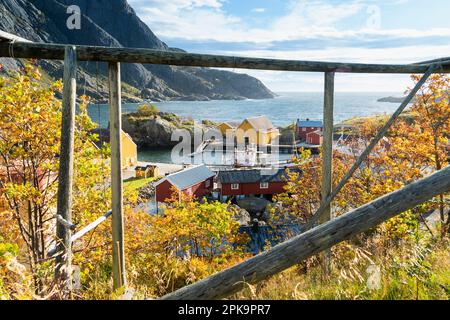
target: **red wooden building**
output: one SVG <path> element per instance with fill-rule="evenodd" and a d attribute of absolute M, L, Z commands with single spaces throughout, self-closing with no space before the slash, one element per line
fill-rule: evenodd
<path fill-rule="evenodd" d="M 287 173 L 285 168 L 281 168 L 279 169 L 275 169 L 275 173 L 259 169 L 220 171 L 217 175 L 217 188 L 222 200 L 229 197 L 236 196 L 247 196 L 270 195 L 278 194 L 284 192 L 284 186 L 286 185 L 287 177 Z M 290 168 L 289 171 L 299 171 L 299 169 L 294 168 Z"/>
<path fill-rule="evenodd" d="M 204 165 L 201 165 L 189 168 L 169 175 L 155 183 L 155 197 L 157 202 L 164 202 L 172 197 L 175 189 L 179 196 L 182 192 L 188 195 L 192 195 L 197 198 L 200 198 L 210 193 L 213 188 L 213 179 L 215 174 Z"/>
<path fill-rule="evenodd" d="M 312 121 L 309 119 L 303 120 L 297 119 L 296 126 L 296 135 L 297 139 L 299 139 L 305 141 L 307 140 L 307 134 L 313 132 L 318 131 L 323 132 L 323 125 L 322 121 Z"/>
<path fill-rule="evenodd" d="M 306 138 L 306 143 L 312 145 L 322 145 L 323 141 L 323 133 L 321 130 L 317 130 L 312 132 L 307 133 Z"/>

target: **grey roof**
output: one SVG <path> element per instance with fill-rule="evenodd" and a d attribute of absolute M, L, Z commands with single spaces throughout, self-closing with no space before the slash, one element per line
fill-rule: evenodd
<path fill-rule="evenodd" d="M 201 182 L 216 175 L 213 172 L 209 170 L 209 168 L 204 165 L 200 165 L 194 167 L 188 168 L 183 170 L 169 175 L 154 184 L 156 186 L 167 180 L 173 185 L 177 187 L 178 189 L 182 190 Z"/>
<path fill-rule="evenodd" d="M 323 126 L 323 125 L 322 121 L 306 120 L 298 120 L 297 123 L 297 127 L 318 127 L 322 128 Z"/>
<path fill-rule="evenodd" d="M 285 168 L 281 168 L 274 173 L 269 171 L 265 172 L 261 169 L 241 170 L 219 171 L 217 176 L 217 180 L 221 183 L 229 184 L 232 183 L 249 183 L 272 182 L 282 182 L 286 181 L 287 175 Z M 289 170 L 292 172 L 301 172 L 301 170 L 297 168 L 290 168 Z"/>
<path fill-rule="evenodd" d="M 263 130 L 269 130 L 274 129 L 274 127 L 271 121 L 265 116 L 259 116 L 257 117 L 253 117 L 245 119 L 256 129 Z"/>

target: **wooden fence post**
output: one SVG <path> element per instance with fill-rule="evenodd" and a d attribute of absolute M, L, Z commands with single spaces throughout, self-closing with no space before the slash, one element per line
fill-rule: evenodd
<path fill-rule="evenodd" d="M 123 208 L 122 171 L 121 156 L 122 152 L 121 133 L 122 122 L 121 119 L 121 86 L 120 63 L 111 62 L 109 65 L 109 88 L 110 110 L 110 132 L 111 154 L 111 176 L 112 198 L 112 242 L 113 264 L 112 268 L 113 274 L 113 284 L 114 290 L 126 286 L 125 258 L 124 255 L 124 238 L 123 215 Z"/>
<path fill-rule="evenodd" d="M 335 72 L 326 72 L 324 80 L 324 97 L 323 120 L 323 128 L 322 165 L 321 197 L 323 203 L 330 196 L 332 188 L 332 172 L 333 124 L 334 94 L 334 84 Z M 331 249 L 325 251 L 323 256 L 324 260 L 323 265 L 323 271 L 327 274 L 331 271 Z M 329 221 L 332 217 L 331 203 L 326 206 L 326 207 L 320 221 L 322 223 Z"/>
<path fill-rule="evenodd" d="M 396 120 L 411 101 L 430 76 L 437 69 L 437 65 L 430 65 L 427 71 L 417 83 L 390 118 L 371 141 L 339 183 L 335 187 L 327 199 L 322 199 L 322 202 L 319 208 L 310 219 L 303 227 L 304 231 L 308 230 L 314 226 L 324 213 L 325 209 L 332 200 L 340 191 L 367 157 L 377 144 L 386 134 Z"/>
<path fill-rule="evenodd" d="M 72 257 L 71 248 L 71 231 L 68 225 L 71 224 L 72 214 L 71 210 L 72 204 L 72 188 L 74 140 L 75 113 L 76 103 L 76 81 L 77 65 L 76 48 L 73 46 L 66 46 L 65 51 L 63 85 L 62 119 L 59 172 L 58 181 L 57 206 L 57 216 L 63 219 L 56 219 L 56 224 L 57 244 L 56 249 L 57 255 L 55 260 L 56 264 L 55 274 L 56 278 L 62 282 L 62 295 L 65 296 L 71 291 L 71 261 Z M 60 222 L 65 220 L 66 224 Z"/>

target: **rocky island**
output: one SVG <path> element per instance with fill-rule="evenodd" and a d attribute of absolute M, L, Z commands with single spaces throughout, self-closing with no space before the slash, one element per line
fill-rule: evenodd
<path fill-rule="evenodd" d="M 178 141 L 172 141 L 171 138 L 173 132 L 178 129 L 185 129 L 191 132 L 194 130 L 194 125 L 198 126 L 199 129 L 206 129 L 214 126 L 214 123 L 208 121 L 204 124 L 196 124 L 192 119 L 182 118 L 173 113 L 159 111 L 156 106 L 144 104 L 145 105 L 140 106 L 136 112 L 128 113 L 122 115 L 122 129 L 130 135 L 139 148 L 168 148 L 172 147 L 178 143 Z"/>
<path fill-rule="evenodd" d="M 379 102 L 397 103 L 402 103 L 405 99 L 407 97 L 400 97 L 390 96 L 388 97 L 384 97 L 377 100 Z M 414 100 L 411 102 L 412 103 Z"/>

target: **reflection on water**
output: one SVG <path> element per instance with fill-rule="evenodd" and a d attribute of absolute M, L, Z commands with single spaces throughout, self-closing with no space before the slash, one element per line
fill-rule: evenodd
<path fill-rule="evenodd" d="M 172 163 L 171 156 L 171 149 L 165 149 L 167 148 L 161 149 L 152 148 L 150 149 L 139 149 L 138 152 L 138 161 L 147 162 L 168 163 Z"/>

